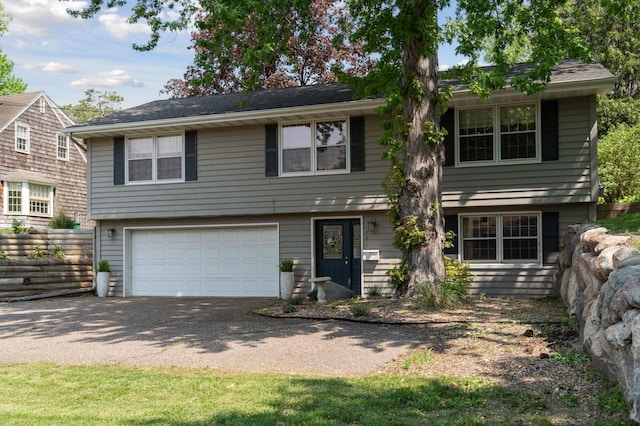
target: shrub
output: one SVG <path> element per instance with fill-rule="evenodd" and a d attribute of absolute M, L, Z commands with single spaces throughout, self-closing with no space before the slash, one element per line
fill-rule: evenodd
<path fill-rule="evenodd" d="M 470 287 L 475 278 L 470 272 L 469 265 L 463 262 L 445 257 L 445 269 L 446 277 L 444 281 L 441 285 L 435 285 L 431 283 L 421 283 L 416 286 L 416 297 L 419 305 L 429 308 L 449 308 L 461 305 L 469 300 L 470 296 Z"/>
<path fill-rule="evenodd" d="M 368 287 L 366 291 L 367 296 L 370 297 L 375 298 L 373 297 L 378 297 L 382 296 L 382 291 L 380 287 L 376 286 L 371 286 L 373 287 Z"/>
<path fill-rule="evenodd" d="M 53 251 L 53 255 L 56 259 L 60 260 L 64 258 L 65 256 L 65 255 L 61 247 L 62 246 L 55 246 Z"/>
<path fill-rule="evenodd" d="M 41 246 L 39 245 L 41 244 L 36 244 L 33 251 L 28 257 L 30 259 L 35 259 L 43 257 L 44 254 Z"/>
<path fill-rule="evenodd" d="M 48 226 L 53 229 L 74 229 L 74 220 L 68 216 L 64 212 L 60 212 L 50 221 Z"/>
<path fill-rule="evenodd" d="M 15 219 L 14 219 L 11 226 L 12 228 L 13 233 L 18 234 L 26 233 L 27 231 L 27 227 L 25 227 L 23 221 Z"/>
<path fill-rule="evenodd" d="M 608 203 L 619 202 L 627 202 L 640 201 L 640 163 L 638 159 L 640 155 L 640 124 L 632 127 L 624 124 L 618 126 L 605 136 L 601 138 L 598 144 L 598 152 L 599 172 L 601 183 L 605 185 L 603 200 Z"/>
<path fill-rule="evenodd" d="M 0 251 L 0 260 L 7 260 L 8 258 L 8 256 L 5 251 Z"/>
<path fill-rule="evenodd" d="M 370 315 L 371 307 L 369 304 L 363 303 L 352 303 L 349 305 L 349 309 L 351 313 L 354 317 L 359 317 L 368 316 Z"/>

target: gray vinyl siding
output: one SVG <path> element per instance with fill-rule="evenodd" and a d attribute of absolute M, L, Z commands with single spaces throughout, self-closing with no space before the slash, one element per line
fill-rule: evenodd
<path fill-rule="evenodd" d="M 288 177 L 264 177 L 264 126 L 216 128 L 198 131 L 198 180 L 192 182 L 128 185 L 113 185 L 113 138 L 100 138 L 90 141 L 90 214 L 92 219 L 187 217 L 305 213 L 355 212 L 386 209 L 386 201 L 381 185 L 390 164 L 381 158 L 383 148 L 376 142 L 380 135 L 379 117 L 369 116 L 365 119 L 366 151 L 366 171 L 343 174 Z M 595 202 L 593 194 L 595 172 L 592 157 L 593 146 L 588 136 L 594 124 L 593 97 L 563 99 L 559 100 L 559 160 L 528 164 L 469 167 L 445 167 L 443 174 L 443 204 L 445 208 L 543 204 L 574 202 Z"/>
<path fill-rule="evenodd" d="M 366 148 L 366 171 L 347 174 L 295 177 L 264 177 L 264 126 L 216 128 L 198 131 L 198 180 L 178 183 L 142 185 L 113 185 L 113 138 L 99 138 L 90 141 L 89 205 L 91 218 L 100 220 L 96 258 L 109 260 L 112 269 L 113 295 L 122 295 L 124 242 L 123 227 L 239 224 L 248 223 L 279 223 L 279 258 L 293 258 L 297 296 L 304 297 L 310 289 L 309 279 L 313 276 L 312 220 L 329 217 L 362 218 L 363 249 L 380 249 L 380 261 L 363 261 L 362 295 L 366 296 L 368 287 L 378 286 L 388 295 L 394 290 L 388 287 L 386 272 L 399 261 L 399 252 L 392 247 L 392 231 L 385 213 L 388 206 L 381 185 L 390 164 L 381 158 L 383 150 L 376 141 L 381 134 L 379 117 L 367 116 L 365 122 Z M 560 233 L 569 225 L 593 220 L 597 171 L 593 170 L 597 136 L 592 129 L 595 123 L 594 97 L 563 99 L 559 100 L 559 160 L 532 164 L 445 168 L 442 181 L 445 214 L 518 211 L 559 212 Z M 554 265 L 492 265 L 474 264 L 471 271 L 478 277 L 472 288 L 473 293 L 494 296 L 541 296 L 555 293 Z M 376 219 L 375 232 L 367 232 L 367 221 Z M 106 228 L 116 227 L 115 238 L 107 238 Z"/>
<path fill-rule="evenodd" d="M 376 209 L 386 209 L 386 201 L 382 191 L 381 183 L 388 171 L 388 162 L 381 160 L 382 148 L 376 142 L 380 134 L 378 117 L 369 117 L 366 121 L 366 132 L 368 144 L 366 148 L 366 171 L 347 174 L 338 174 L 295 177 L 264 177 L 264 126 L 234 127 L 198 131 L 198 181 L 189 182 L 153 184 L 113 185 L 113 138 L 94 139 L 91 143 L 91 216 L 96 219 L 212 216 L 233 215 L 257 215 L 311 212 L 356 211 Z"/>
<path fill-rule="evenodd" d="M 446 208 L 533 204 L 550 204 L 568 202 L 596 202 L 592 195 L 593 179 L 592 161 L 589 134 L 594 124 L 594 117 L 592 113 L 594 97 L 559 99 L 559 159 L 555 161 L 547 161 L 539 163 L 469 167 L 445 167 L 443 174 L 443 204 Z"/>
<path fill-rule="evenodd" d="M 124 254 L 128 249 L 123 250 L 125 244 L 124 237 L 124 228 L 160 227 L 240 225 L 260 223 L 279 224 L 279 259 L 289 258 L 294 260 L 294 269 L 296 290 L 293 296 L 304 297 L 311 289 L 309 281 L 313 275 L 312 220 L 326 218 L 362 218 L 363 249 L 380 249 L 381 261 L 363 262 L 364 279 L 363 284 L 363 292 L 366 287 L 376 285 L 383 288 L 388 294 L 391 290 L 386 287 L 385 273 L 389 265 L 398 260 L 398 253 L 390 246 L 391 230 L 383 212 L 359 214 L 333 215 L 300 214 L 290 215 L 242 216 L 230 218 L 186 219 L 116 220 L 104 220 L 99 222 L 96 246 L 96 260 L 104 259 L 109 261 L 111 268 L 111 295 L 123 296 L 123 280 L 126 274 L 124 270 Z M 367 221 L 376 219 L 377 226 L 373 233 L 366 230 Z M 110 227 L 115 229 L 115 236 L 109 239 L 107 231 Z"/>
<path fill-rule="evenodd" d="M 247 216 L 228 218 L 192 219 L 166 219 L 115 221 L 101 221 L 98 230 L 96 260 L 105 259 L 110 262 L 112 271 L 112 290 L 109 295 L 122 295 L 124 271 L 123 246 L 123 227 L 138 227 L 161 226 L 166 227 L 191 226 L 232 225 L 256 223 L 279 223 L 279 259 L 290 258 L 294 260 L 295 283 L 296 287 L 293 297 L 304 297 L 312 289 L 308 281 L 313 275 L 312 220 L 325 218 L 348 217 L 362 218 L 363 242 L 362 247 L 366 250 L 380 250 L 380 261 L 363 261 L 363 279 L 362 292 L 365 297 L 369 287 L 380 287 L 385 294 L 392 294 L 393 289 L 388 286 L 386 271 L 394 267 L 399 260 L 399 252 L 391 246 L 392 232 L 385 214 L 381 212 L 370 212 L 363 214 L 339 216 L 306 214 L 285 215 Z M 473 294 L 485 294 L 489 296 L 519 297 L 544 296 L 554 294 L 557 290 L 554 280 L 556 265 L 513 265 L 479 264 L 471 264 L 471 272 L 477 277 L 471 289 Z M 544 206 L 542 211 L 559 211 L 559 231 L 563 232 L 571 224 L 588 222 L 589 210 L 588 205 L 579 204 L 575 205 L 556 205 Z M 492 210 L 484 209 L 465 209 L 446 212 L 460 214 L 492 211 L 498 213 L 505 210 Z M 375 220 L 377 225 L 373 232 L 367 231 L 367 223 L 371 220 Z M 116 228 L 114 238 L 107 238 L 107 228 Z M 524 211 L 539 210 L 536 208 L 520 209 Z"/>
<path fill-rule="evenodd" d="M 476 277 L 470 291 L 476 295 L 483 294 L 494 297 L 539 297 L 557 294 L 559 289 L 555 279 L 555 273 L 558 267 L 554 264 L 495 264 L 474 263 L 470 265 L 470 272 Z M 590 221 L 590 204 L 581 203 L 579 204 L 547 205 L 542 206 L 491 208 L 487 207 L 475 209 L 461 209 L 444 211 L 448 214 L 499 213 L 505 212 L 526 211 L 559 212 L 559 236 L 570 226 L 577 223 L 585 223 Z"/>

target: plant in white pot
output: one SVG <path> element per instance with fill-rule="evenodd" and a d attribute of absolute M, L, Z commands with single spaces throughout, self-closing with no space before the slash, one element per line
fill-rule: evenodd
<path fill-rule="evenodd" d="M 99 260 L 97 269 L 96 288 L 98 297 L 106 297 L 108 293 L 109 288 L 110 274 L 110 266 L 108 260 Z"/>
<path fill-rule="evenodd" d="M 292 259 L 282 259 L 280 265 L 280 297 L 285 300 L 291 299 L 293 291 L 294 285 L 294 274 L 293 270 L 294 262 Z"/>

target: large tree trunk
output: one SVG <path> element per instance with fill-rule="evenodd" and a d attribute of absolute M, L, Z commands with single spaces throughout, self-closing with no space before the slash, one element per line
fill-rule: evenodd
<path fill-rule="evenodd" d="M 404 174 L 405 184 L 399 195 L 399 213 L 405 227 L 410 226 L 409 221 L 416 218 L 415 229 L 426 232 L 426 239 L 411 248 L 409 259 L 411 268 L 408 279 L 398 293 L 406 297 L 413 297 L 415 284 L 426 283 L 440 286 L 445 276 L 443 252 L 445 240 L 441 196 L 442 167 L 444 159 L 443 147 L 441 143 L 434 143 L 432 133 L 440 130 L 440 116 L 438 102 L 437 43 L 417 37 L 405 49 L 402 60 L 407 80 L 402 82 L 404 89 L 404 104 L 402 113 L 409 126 L 404 135 L 405 151 Z M 436 6 L 434 0 L 415 0 L 415 10 L 423 13 L 437 21 Z M 413 86 L 411 79 L 420 83 L 424 89 L 422 97 L 409 88 Z M 430 56 L 424 54 L 427 42 L 431 48 L 427 50 Z"/>

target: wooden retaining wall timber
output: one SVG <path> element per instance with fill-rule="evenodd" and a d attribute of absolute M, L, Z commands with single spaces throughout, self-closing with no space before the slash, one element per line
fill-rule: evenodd
<path fill-rule="evenodd" d="M 614 218 L 624 214 L 631 213 L 636 213 L 640 212 L 640 203 L 613 203 L 607 204 L 597 205 L 597 219 Z"/>
<path fill-rule="evenodd" d="M 0 248 L 9 258 L 5 260 L 0 260 L 0 301 L 5 301 L 13 298 L 45 294 L 54 292 L 90 289 L 93 284 L 93 230 L 42 230 L 25 234 L 0 234 Z M 61 260 L 53 257 L 55 247 L 60 247 L 65 255 Z M 32 259 L 28 258 L 37 247 L 41 250 L 43 257 Z"/>

